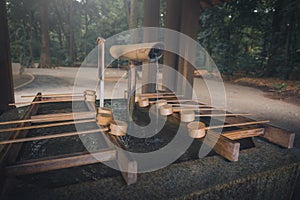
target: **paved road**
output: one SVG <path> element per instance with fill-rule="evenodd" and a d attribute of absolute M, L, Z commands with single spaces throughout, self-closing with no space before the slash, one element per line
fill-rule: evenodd
<path fill-rule="evenodd" d="M 295 146 L 300 148 L 300 106 L 295 105 L 278 100 L 271 99 L 267 97 L 267 93 L 255 88 L 247 87 L 225 82 L 225 87 L 227 99 L 227 109 L 234 113 L 249 113 L 253 114 L 252 118 L 257 120 L 264 119 L 269 119 L 273 125 L 275 125 L 287 129 L 296 133 L 296 141 Z M 67 67 L 60 67 L 55 69 L 28 69 L 27 71 L 35 76 L 35 80 L 30 84 L 15 91 L 16 101 L 25 101 L 19 97 L 26 94 L 36 94 L 37 92 L 48 93 L 60 93 L 81 92 L 87 89 L 93 89 L 97 90 L 97 68 L 80 68 L 82 69 Z M 122 70 L 110 69 L 106 71 L 106 79 L 105 94 L 106 98 L 122 98 L 127 86 L 126 71 Z M 199 98 L 202 101 L 210 104 L 211 99 L 205 82 L 202 79 L 196 78 L 194 83 L 195 93 Z M 216 82 L 208 79 L 207 84 L 211 86 L 217 83 Z M 137 87 L 140 87 L 142 81 L 138 80 L 137 83 Z"/>

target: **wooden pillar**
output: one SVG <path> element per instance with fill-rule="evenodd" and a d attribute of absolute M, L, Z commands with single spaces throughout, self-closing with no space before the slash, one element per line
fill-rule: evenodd
<path fill-rule="evenodd" d="M 193 94 L 192 88 L 188 87 L 189 83 L 193 88 L 194 71 L 193 64 L 195 64 L 196 56 L 196 45 L 193 43 L 189 43 L 180 41 L 180 48 L 181 52 L 186 59 L 188 57 L 191 62 L 186 62 L 188 61 L 182 58 L 179 58 L 178 65 L 178 71 L 184 76 L 186 80 L 180 77 L 177 78 L 177 94 L 183 94 L 185 98 L 191 99 Z M 199 16 L 201 11 L 200 7 L 199 0 L 189 0 L 187 1 L 182 1 L 181 22 L 181 26 L 180 30 L 182 33 L 187 35 L 193 39 L 197 41 L 197 36 L 199 24 Z"/>
<path fill-rule="evenodd" d="M 144 0 L 144 27 L 159 27 L 160 11 L 160 0 Z M 142 89 L 142 93 L 151 93 L 155 92 L 155 84 L 146 84 L 152 82 L 152 83 L 156 82 L 156 68 L 155 63 L 151 63 L 150 65 L 143 65 L 142 74 L 142 85 L 143 83 Z M 144 34 L 144 42 L 156 42 L 157 40 L 157 35 L 153 34 L 146 34 L 148 33 Z"/>
<path fill-rule="evenodd" d="M 167 87 L 169 91 L 176 91 L 176 84 L 177 82 L 175 70 L 177 71 L 178 69 L 177 67 L 178 57 L 179 56 L 174 53 L 165 51 L 164 54 L 164 63 L 165 67 L 163 67 L 163 85 Z M 166 28 L 169 29 L 180 32 L 181 16 L 181 0 L 167 0 L 166 19 Z M 174 49 L 178 49 L 179 45 L 179 41 L 174 41 L 174 39 L 169 37 L 166 34 L 165 38 L 165 42 L 166 46 L 170 46 L 170 45 L 174 46 Z"/>
<path fill-rule="evenodd" d="M 0 101 L 0 114 L 3 110 L 4 111 L 9 109 L 8 103 L 14 103 L 14 95 L 13 84 L 12 69 L 10 57 L 10 52 L 9 39 L 8 26 L 6 8 L 6 2 L 5 0 L 1 0 L 0 3 L 0 57 L 0 92 L 1 96 Z"/>

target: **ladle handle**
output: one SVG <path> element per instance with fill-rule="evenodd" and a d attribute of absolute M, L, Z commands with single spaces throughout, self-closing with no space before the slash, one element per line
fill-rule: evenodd
<path fill-rule="evenodd" d="M 209 114 L 195 115 L 195 117 L 212 117 L 223 116 L 227 117 L 225 116 L 244 116 L 253 115 L 251 114 L 246 113 L 243 113 L 239 114 Z"/>
<path fill-rule="evenodd" d="M 240 123 L 232 124 L 222 125 L 207 127 L 204 129 L 207 130 L 221 128 L 231 127 L 236 126 L 242 126 L 256 124 L 261 124 L 270 122 L 270 120 L 266 120 L 264 121 L 260 121 L 248 122 Z"/>
<path fill-rule="evenodd" d="M 183 110 L 194 111 L 210 111 L 215 110 L 219 110 L 221 109 L 213 108 L 195 108 L 181 107 L 173 107 L 173 112 L 179 112 Z M 201 116 L 203 116 L 202 114 Z"/>
<path fill-rule="evenodd" d="M 206 107 L 212 107 L 208 105 L 203 105 L 189 104 L 170 104 L 173 106 L 189 107 L 193 108 Z"/>
<path fill-rule="evenodd" d="M 86 120 L 70 121 L 57 123 L 45 124 L 38 125 L 32 126 L 17 127 L 13 128 L 0 129 L 0 133 L 5 132 L 18 131 L 27 130 L 43 128 L 54 127 L 58 126 L 73 125 L 71 124 L 85 123 L 96 122 L 96 119 L 88 119 Z"/>
<path fill-rule="evenodd" d="M 40 97 L 51 97 L 49 96 L 54 97 L 67 96 L 71 96 L 82 95 L 83 97 L 83 93 L 63 93 L 59 94 L 51 94 L 35 95 L 27 95 L 21 96 L 21 98 L 25 98 Z"/>

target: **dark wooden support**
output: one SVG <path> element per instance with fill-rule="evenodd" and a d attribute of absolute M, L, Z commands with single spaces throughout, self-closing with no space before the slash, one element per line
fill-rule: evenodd
<path fill-rule="evenodd" d="M 123 178 L 128 186 L 129 185 L 136 183 L 137 179 L 137 172 L 138 168 L 137 163 L 126 151 L 126 148 L 116 135 L 115 136 L 101 132 L 101 136 L 108 147 L 117 150 L 117 156 L 116 161 Z M 89 111 L 94 111 L 95 109 L 95 104 L 92 102 L 86 102 L 87 108 L 88 106 Z M 115 148 L 117 147 L 121 149 L 124 149 L 124 151 Z M 99 129 L 101 129 L 101 126 L 99 126 Z"/>
<path fill-rule="evenodd" d="M 264 134 L 260 135 L 260 137 L 269 141 L 270 142 L 278 145 L 285 148 L 293 148 L 295 136 L 295 133 L 290 132 L 277 127 L 266 124 L 263 125 L 264 129 Z M 249 121 L 249 119 L 241 116 L 237 117 L 231 118 L 226 118 L 226 122 L 229 123 L 238 123 L 242 122 Z"/>
<path fill-rule="evenodd" d="M 177 78 L 177 93 L 182 94 L 188 99 L 192 99 L 193 90 L 192 90 L 194 78 L 194 69 L 193 65 L 195 64 L 196 56 L 196 47 L 195 43 L 190 42 L 186 42 L 180 41 L 180 45 L 181 53 L 183 54 L 184 58 L 180 58 L 178 62 L 178 70 L 183 76 L 186 80 L 180 77 Z M 199 24 L 199 16 L 201 11 L 199 4 L 199 0 L 190 0 L 188 1 L 182 1 L 181 22 L 181 26 L 180 30 L 182 33 L 187 35 L 193 39 L 197 41 L 197 36 Z M 185 59 L 183 59 L 188 57 L 190 62 Z"/>
<path fill-rule="evenodd" d="M 274 126 L 266 125 L 265 128 L 265 132 L 261 137 L 269 141 L 282 147 L 290 149 L 291 147 L 292 149 L 294 145 L 295 133 L 292 133 L 288 131 L 275 127 Z"/>
<path fill-rule="evenodd" d="M 107 134 L 107 136 L 109 139 L 108 143 L 112 143 L 119 148 L 124 150 L 125 151 L 119 150 L 117 152 L 117 163 L 120 171 L 127 185 L 130 185 L 136 182 L 137 180 L 137 172 L 138 168 L 137 163 L 126 151 L 126 148 L 116 135 L 115 136 Z"/>
<path fill-rule="evenodd" d="M 14 95 L 13 82 L 12 69 L 10 57 L 9 35 L 8 28 L 7 16 L 6 7 L 6 1 L 2 0 L 0 3 L 0 56 L 0 92 L 1 96 L 0 101 L 0 113 L 4 111 L 9 109 L 9 103 L 14 103 Z"/>
<path fill-rule="evenodd" d="M 206 145 L 211 148 L 219 155 L 228 160 L 232 162 L 234 162 L 238 161 L 239 156 L 240 146 L 241 146 L 239 142 L 231 140 L 216 132 L 212 130 L 208 130 L 205 138 L 201 138 L 197 139 L 199 140 L 204 144 L 202 145 Z M 172 117 L 167 118 L 170 123 L 180 123 L 180 116 L 177 114 L 172 114 Z"/>
<path fill-rule="evenodd" d="M 159 27 L 160 11 L 160 0 L 144 0 L 144 27 Z M 147 84 L 150 83 L 155 83 L 156 81 L 156 68 L 155 64 L 145 64 L 143 65 L 142 74 L 142 93 L 154 93 L 156 88 L 156 84 Z M 144 42 L 156 42 L 157 40 L 157 34 L 153 33 L 149 34 L 148 35 L 147 32 L 144 35 Z"/>
<path fill-rule="evenodd" d="M 235 141 L 230 140 L 223 136 L 211 130 L 210 129 L 207 133 L 206 137 L 204 138 L 198 139 L 203 142 L 203 145 L 206 145 L 212 148 L 213 148 L 216 153 L 230 161 L 234 162 L 238 161 L 240 148 L 240 143 Z"/>
<path fill-rule="evenodd" d="M 52 170 L 62 169 L 79 166 L 91 164 L 108 161 L 115 160 L 116 158 L 116 149 L 104 149 L 99 151 L 91 153 L 89 152 L 84 152 L 62 155 L 49 157 L 40 159 L 28 160 L 24 162 L 15 163 L 14 165 L 8 166 L 5 169 L 7 175 L 13 175 L 13 176 L 29 174 L 44 172 Z"/>
<path fill-rule="evenodd" d="M 176 91 L 177 79 L 177 75 L 175 71 L 176 70 L 177 71 L 178 70 L 178 66 L 177 64 L 178 60 L 178 56 L 174 53 L 168 51 L 164 51 L 164 58 L 163 77 L 163 81 L 164 89 L 167 91 Z M 181 0 L 167 0 L 166 19 L 166 28 L 176 31 L 180 32 L 181 10 Z M 179 49 L 179 41 L 174 40 L 174 38 L 171 38 L 167 36 L 169 35 L 165 35 L 165 41 L 164 41 L 166 46 L 171 46 L 175 49 Z"/>

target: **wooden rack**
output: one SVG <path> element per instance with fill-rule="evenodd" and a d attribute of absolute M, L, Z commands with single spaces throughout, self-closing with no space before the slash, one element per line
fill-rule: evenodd
<path fill-rule="evenodd" d="M 64 113 L 50 114 L 36 115 L 40 104 L 38 103 L 45 101 L 42 94 L 38 93 L 29 107 L 23 118 L 20 120 L 11 122 L 18 125 L 16 128 L 2 129 L 3 130 L 11 131 L 10 134 L 9 140 L 0 142 L 4 147 L 0 152 L 0 185 L 3 186 L 6 178 L 6 176 L 11 176 L 31 174 L 53 170 L 61 169 L 92 164 L 101 162 L 112 161 L 116 161 L 120 169 L 122 175 L 127 185 L 134 184 L 137 180 L 137 163 L 127 154 L 122 151 L 117 150 L 114 144 L 119 147 L 124 148 L 118 138 L 111 135 L 107 134 L 108 128 L 98 126 L 97 124 L 98 129 L 88 130 L 79 132 L 61 133 L 50 135 L 31 137 L 26 137 L 30 129 L 37 128 L 51 127 L 58 125 L 66 125 L 78 123 L 73 119 L 83 118 L 85 120 L 79 120 L 78 122 L 87 123 L 96 123 L 96 110 L 94 102 L 84 101 L 88 109 L 87 112 L 77 113 Z M 61 155 L 23 161 L 16 161 L 22 146 L 23 142 L 38 140 L 71 136 L 91 133 L 98 133 L 102 140 L 104 148 L 92 153 L 88 152 L 83 152 Z M 59 101 L 55 98 L 54 101 L 51 96 L 47 96 L 46 98 L 48 102 Z M 45 124 L 31 126 L 34 122 L 43 123 L 48 122 Z M 132 172 L 136 172 L 136 173 L 127 173 L 128 169 Z M 60 122 L 48 124 L 50 122 L 56 122 Z M 9 124 L 9 122 L 1 124 Z"/>
<path fill-rule="evenodd" d="M 231 127 L 235 130 L 223 130 L 220 134 L 213 130 L 208 131 L 205 138 L 196 139 L 201 141 L 205 145 L 211 146 L 216 153 L 228 160 L 234 162 L 238 161 L 241 144 L 239 140 L 248 139 L 252 141 L 252 137 L 258 137 L 280 146 L 284 148 L 293 148 L 295 133 L 290 132 L 268 124 L 261 125 L 252 125 L 240 127 L 238 126 Z M 241 116 L 237 116 L 233 117 L 225 117 L 225 124 L 233 124 L 255 121 L 248 118 Z M 180 120 L 180 114 L 172 114 L 168 119 L 176 120 L 179 124 Z M 202 103 L 198 105 L 206 105 Z M 231 113 L 223 111 L 226 113 L 231 114 Z M 204 114 L 208 114 L 205 111 Z M 185 123 L 186 125 L 189 123 Z"/>
<path fill-rule="evenodd" d="M 26 137 L 30 129 L 25 127 L 48 127 L 48 124 L 35 126 L 31 126 L 31 123 L 39 122 L 60 122 L 55 124 L 63 125 L 75 123 L 69 120 L 79 119 L 73 116 L 83 115 L 83 123 L 94 123 L 96 110 L 95 103 L 90 101 L 84 101 L 87 108 L 87 112 L 77 113 L 63 113 L 36 115 L 40 104 L 38 102 L 43 101 L 43 95 L 38 93 L 29 107 L 23 118 L 17 122 L 18 126 L 11 129 L 9 140 L 1 142 L 4 146 L 0 152 L 0 186 L 4 185 L 6 175 L 12 176 L 30 174 L 91 164 L 108 161 L 112 161 L 116 162 L 127 185 L 134 184 L 137 180 L 137 172 L 138 166 L 136 161 L 126 152 L 126 148 L 123 144 L 119 137 L 107 133 L 108 129 L 98 125 L 96 129 L 78 132 L 64 133 L 58 133 L 54 135 L 50 135 L 33 137 Z M 240 127 L 235 127 L 229 131 L 226 129 L 219 135 L 216 131 L 208 130 L 205 138 L 198 139 L 205 145 L 211 146 L 216 153 L 228 160 L 234 162 L 238 161 L 241 144 L 239 140 L 248 139 L 255 137 L 259 137 L 285 148 L 293 148 L 295 134 L 267 124 L 264 125 L 252 125 Z M 52 138 L 65 137 L 82 134 L 89 134 L 91 133 L 98 133 L 105 148 L 99 150 L 95 152 L 81 152 L 23 161 L 16 161 L 22 146 L 23 142 Z M 226 124 L 234 124 L 247 122 L 251 121 L 247 118 L 240 115 L 235 117 L 228 117 L 224 120 Z M 168 117 L 169 123 L 174 123 L 174 120 L 180 123 L 180 115 L 175 113 Z M 46 97 L 47 101 L 51 102 L 55 97 Z M 201 106 L 212 107 L 210 106 L 197 102 Z M 210 111 L 204 111 L 203 114 L 209 114 Z M 177 103 L 175 99 L 173 103 Z M 124 149 L 124 151 L 119 150 Z"/>

